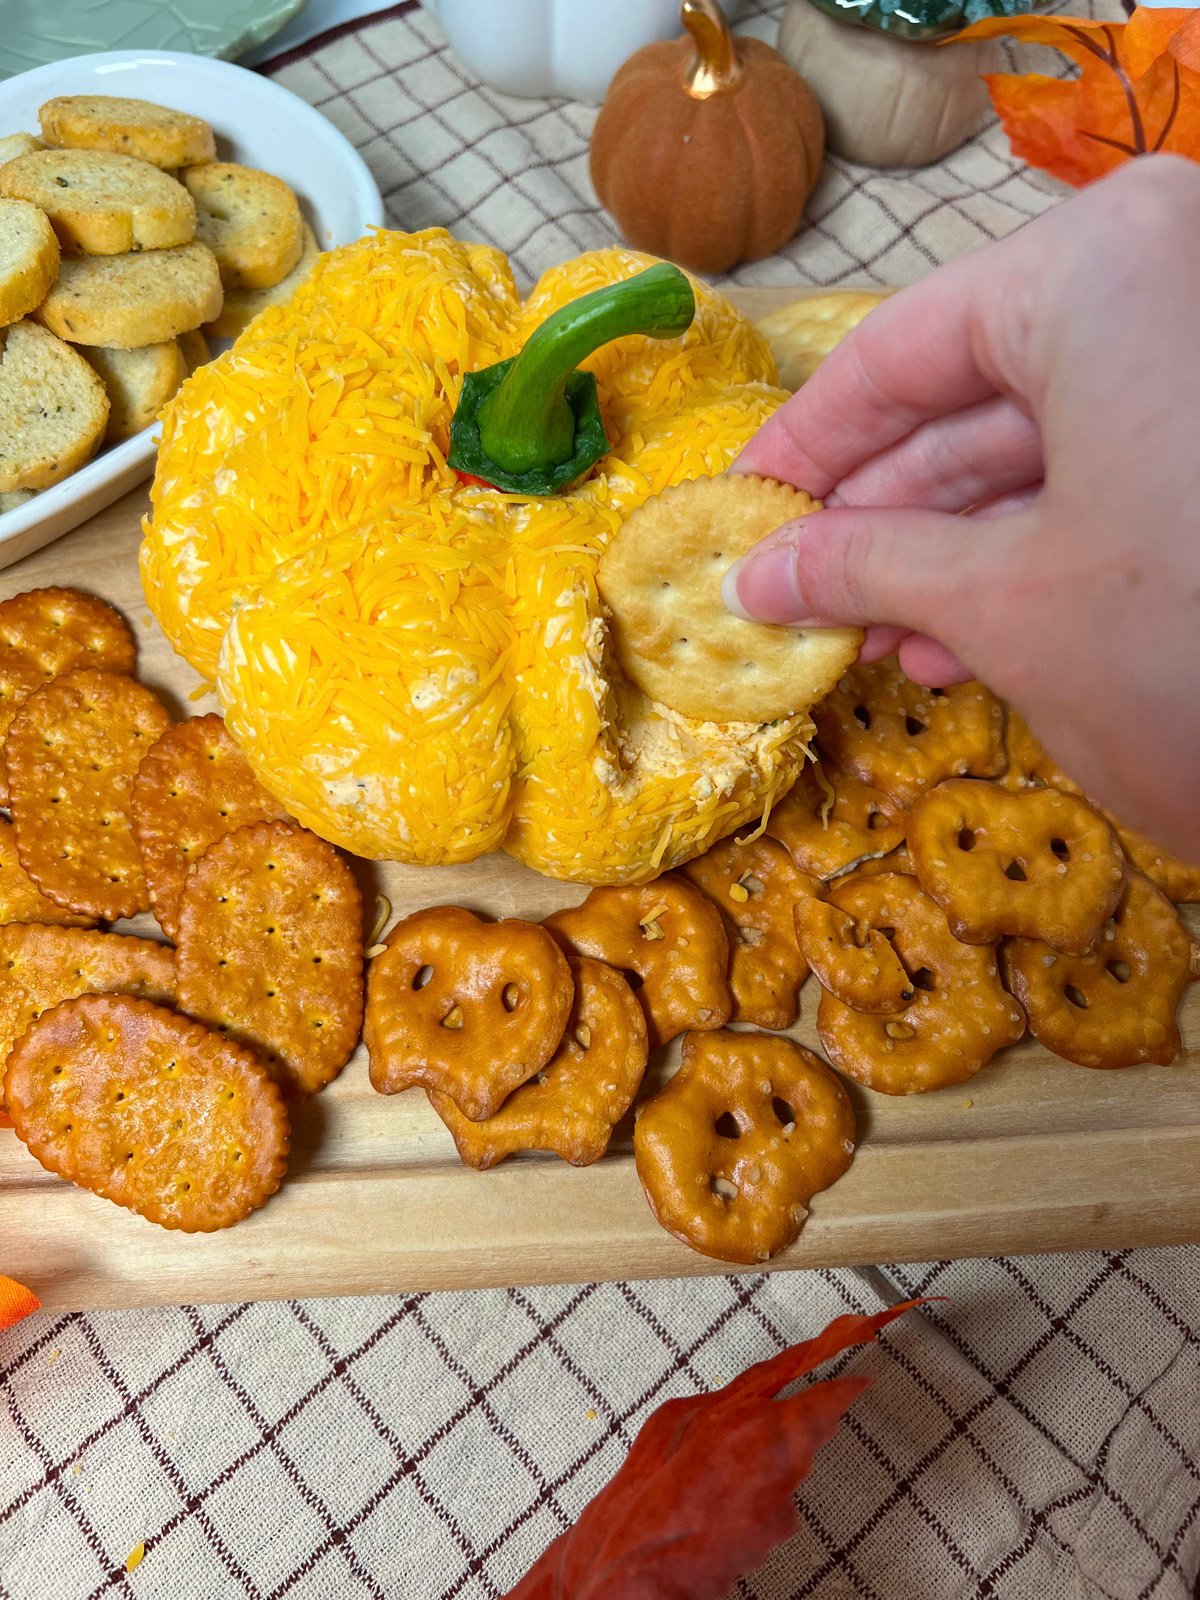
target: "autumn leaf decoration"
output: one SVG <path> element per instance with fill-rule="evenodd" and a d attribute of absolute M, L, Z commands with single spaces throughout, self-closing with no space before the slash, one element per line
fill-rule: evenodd
<path fill-rule="evenodd" d="M 623 1466 L 508 1596 L 515 1600 L 723 1600 L 739 1576 L 761 1564 L 772 1548 L 791 1536 L 800 1525 L 792 1494 L 808 1473 L 815 1451 L 835 1433 L 842 1416 L 870 1381 L 860 1376 L 829 1378 L 781 1400 L 780 1391 L 838 1353 L 871 1340 L 889 1322 L 920 1301 L 912 1301 L 873 1316 L 846 1315 L 835 1320 L 820 1335 L 755 1366 L 717 1392 L 667 1401 L 643 1425 Z"/>
<path fill-rule="evenodd" d="M 11 1278 L 0 1275 L 0 1329 L 7 1328 L 40 1309 L 40 1302 L 29 1290 Z"/>
<path fill-rule="evenodd" d="M 1078 78 L 1064 80 L 1037 73 L 984 75 L 992 101 L 1016 156 L 1078 187 L 1139 155 L 1165 151 L 1200 160 L 1200 10 L 1138 7 L 1125 24 L 1065 17 L 1029 16 L 987 18 L 970 26 L 948 43 L 1008 36 L 1022 42 L 1052 46 L 1079 66 Z"/>

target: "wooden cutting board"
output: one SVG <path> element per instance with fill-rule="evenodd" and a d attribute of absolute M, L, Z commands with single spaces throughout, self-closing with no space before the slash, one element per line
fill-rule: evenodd
<path fill-rule="evenodd" d="M 88 1308 L 720 1273 L 735 1270 L 690 1252 L 659 1228 L 640 1193 L 626 1127 L 604 1161 L 579 1171 L 549 1156 L 518 1157 L 483 1175 L 460 1166 L 449 1136 L 418 1091 L 386 1099 L 371 1091 L 361 1048 L 339 1080 L 295 1114 L 291 1173 L 282 1191 L 248 1221 L 220 1234 L 190 1237 L 167 1232 L 44 1173 L 11 1133 L 0 1131 L 0 1269 L 29 1285 L 49 1308 Z M 1056 1060 L 1030 1039 L 1004 1053 L 969 1084 L 931 1095 L 895 1100 L 851 1087 L 863 1141 L 849 1174 L 815 1202 L 798 1243 L 774 1262 L 773 1269 L 1200 1241 L 1200 985 L 1193 985 L 1183 1009 L 1189 1053 L 1173 1066 L 1096 1073 Z M 0 574 L 0 598 L 41 584 L 72 584 L 105 597 L 124 611 L 139 639 L 140 674 L 181 717 L 218 709 L 194 673 L 172 651 L 144 605 L 135 562 L 147 492 L 142 488 L 74 533 Z M 423 869 L 376 863 L 362 868 L 366 902 L 383 893 L 396 917 L 428 904 L 452 901 L 495 916 L 539 917 L 584 895 L 496 855 L 463 867 Z M 808 981 L 795 1037 L 815 1048 L 816 981 Z M 787 300 L 794 292 L 763 290 L 744 297 L 756 313 Z"/>

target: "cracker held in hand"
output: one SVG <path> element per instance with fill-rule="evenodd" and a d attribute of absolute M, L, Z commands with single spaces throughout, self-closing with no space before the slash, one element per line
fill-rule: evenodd
<path fill-rule="evenodd" d="M 459 907 L 437 906 L 414 913 L 396 925 L 370 967 L 364 1036 L 369 1054 L 371 1086 L 388 1095 L 416 1085 L 450 1096 L 464 1116 L 478 1122 L 495 1115 L 510 1094 L 546 1066 L 561 1043 L 574 1001 L 574 981 L 566 957 L 543 927 L 515 919 L 486 923 Z"/>
<path fill-rule="evenodd" d="M 482 1122 L 467 1119 L 448 1095 L 429 1090 L 429 1100 L 451 1133 L 462 1162 L 481 1171 L 490 1168 L 518 1150 L 549 1150 L 574 1166 L 590 1165 L 605 1153 L 614 1128 L 631 1106 L 645 1071 L 648 1052 L 645 1022 L 638 1001 L 624 977 L 606 964 L 584 957 L 571 961 L 576 993 L 565 1033 L 555 1055 L 535 1077 L 515 1090 L 495 1114 Z"/>
<path fill-rule="evenodd" d="M 0 168 L 0 195 L 32 202 L 47 214 L 64 253 L 109 256 L 135 251 L 150 251 L 188 244 L 195 232 L 196 208 L 187 190 L 172 177 L 145 162 L 124 155 L 101 151 L 48 149 L 21 156 Z"/>
<path fill-rule="evenodd" d="M 733 1003 L 728 983 L 729 945 L 721 915 L 705 893 L 678 875 L 668 874 L 645 886 L 596 887 L 579 906 L 554 913 L 543 922 L 570 954 L 591 956 L 633 975 L 647 1022 L 650 1050 L 656 1050 L 685 1030 L 718 1029 L 729 1019 Z"/>
<path fill-rule="evenodd" d="M 1125 858 L 1116 837 L 1101 816 L 1082 799 L 1047 787 L 1011 793 L 993 784 L 961 779 L 945 781 L 927 792 L 907 813 L 907 841 L 917 877 L 945 912 L 955 937 L 970 943 L 988 944 L 1005 935 L 1041 939 L 1059 951 L 1081 955 L 1092 948 L 1121 896 L 1126 872 Z"/>
<path fill-rule="evenodd" d="M 904 809 L 942 779 L 959 776 L 989 777 L 1004 772 L 1006 761 L 1003 740 L 1005 715 L 1001 702 L 981 684 L 973 681 L 944 689 L 930 689 L 911 682 L 892 657 L 870 665 L 851 667 L 814 712 L 818 740 L 833 761 L 888 797 L 897 809 Z"/>
<path fill-rule="evenodd" d="M 872 873 L 861 877 L 851 876 L 830 895 L 830 903 L 851 917 L 861 937 L 877 930 L 887 938 L 916 991 L 903 1010 L 891 1015 L 865 1013 L 849 1006 L 829 991 L 823 992 L 818 1009 L 818 1034 L 834 1067 L 869 1088 L 887 1094 L 916 1094 L 963 1082 L 977 1073 L 998 1050 L 1022 1037 L 1025 1013 L 1001 985 L 995 946 L 961 944 L 951 933 L 941 910 L 912 876 L 896 873 Z M 815 951 L 805 944 L 816 973 L 821 978 Z"/>
<path fill-rule="evenodd" d="M 807 710 L 829 691 L 855 658 L 863 634 L 857 629 L 806 629 L 744 621 L 728 611 L 721 597 L 721 582 L 730 567 L 779 526 L 820 508 L 818 502 L 787 485 L 747 475 L 731 474 L 682 483 L 645 502 L 624 521 L 602 558 L 597 575 L 600 592 L 611 613 L 615 652 L 625 674 L 653 700 L 701 721 L 765 723 Z"/>
<path fill-rule="evenodd" d="M 212 126 L 198 117 L 139 99 L 121 97 L 80 95 L 57 97 L 42 104 L 38 116 L 46 143 L 56 147 L 109 151 L 132 156 L 163 169 L 173 169 L 213 160 L 216 152 Z"/>
<path fill-rule="evenodd" d="M 361 894 L 350 867 L 333 847 L 293 822 L 260 822 L 225 835 L 209 847 L 192 869 L 181 896 L 178 921 L 177 986 L 179 1007 L 198 1020 L 256 1048 L 288 1095 L 313 1094 L 335 1078 L 352 1054 L 360 1034 L 363 1007 Z"/>
<path fill-rule="evenodd" d="M 277 1086 L 251 1051 L 173 1012 L 129 996 L 92 995 L 58 1005 L 33 1024 L 10 1055 L 4 1088 L 16 1134 L 45 1168 L 164 1227 L 190 1232 L 212 1232 L 242 1220 L 277 1190 L 286 1169 L 290 1130 Z"/>
<path fill-rule="evenodd" d="M 134 831 L 141 854 L 154 914 L 169 938 L 177 939 L 180 901 L 189 872 L 209 846 L 224 835 L 258 822 L 288 820 L 284 808 L 260 785 L 219 715 L 209 714 L 170 727 L 144 758 L 133 786 L 131 801 Z"/>
<path fill-rule="evenodd" d="M 673 1235 L 700 1252 L 722 1260 L 751 1264 L 765 1261 L 796 1239 L 804 1224 L 812 1196 L 836 1182 L 849 1167 L 854 1154 L 855 1118 L 848 1096 L 834 1073 L 812 1052 L 789 1039 L 753 1033 L 721 1031 L 685 1036 L 681 1069 L 638 1113 L 634 1139 L 637 1173 L 657 1220 Z"/>
<path fill-rule="evenodd" d="M 28 924 L 13 924 L 0 927 L 0 1073 L 14 1043 L 39 1015 L 62 1002 L 89 993 L 124 993 L 166 1004 L 174 1003 L 175 952 L 157 941 L 86 929 Z"/>
<path fill-rule="evenodd" d="M 110 920 L 134 915 L 149 908 L 148 892 L 132 827 L 130 792 L 141 759 L 171 723 L 169 714 L 149 689 L 126 676 L 89 669 L 76 669 L 52 680 L 30 695 L 12 722 L 4 749 L 12 815 L 21 865 L 46 896 L 78 914 Z"/>
<path fill-rule="evenodd" d="M 816 881 L 799 870 L 778 840 L 765 837 L 741 842 L 732 835 L 680 870 L 710 898 L 723 914 L 730 945 L 729 985 L 734 999 L 730 1020 L 769 1029 L 786 1029 L 795 1022 L 799 1007 L 799 987 L 809 972 L 796 935 L 794 906 L 820 891 Z"/>
<path fill-rule="evenodd" d="M 1130 873 L 1122 899 L 1092 952 L 1084 955 L 1063 955 L 1042 941 L 1014 939 L 1005 951 L 1005 966 L 1010 986 L 1027 1011 L 1030 1030 L 1042 1045 L 1062 1058 L 1090 1068 L 1123 1068 L 1142 1062 L 1171 1063 L 1183 1048 L 1176 1015 L 1183 992 L 1200 974 L 1200 946 L 1165 896 L 1139 873 Z"/>
<path fill-rule="evenodd" d="M 49 587 L 22 592 L 0 603 L 0 745 L 5 740 L 14 715 L 34 689 L 69 670 L 86 666 L 116 673 L 132 673 L 136 654 L 133 638 L 122 616 L 102 599 L 72 589 Z M 0 805 L 8 805 L 7 780 L 0 760 Z"/>

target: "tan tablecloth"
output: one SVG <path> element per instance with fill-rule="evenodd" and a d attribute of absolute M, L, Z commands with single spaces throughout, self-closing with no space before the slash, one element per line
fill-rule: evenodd
<path fill-rule="evenodd" d="M 916 1293 L 948 1294 L 950 1302 L 893 1326 L 879 1346 L 840 1363 L 876 1378 L 801 1493 L 805 1530 L 734 1591 L 744 1600 L 1189 1600 L 1200 1568 L 1200 1253 L 1175 1249 L 703 1280 L 35 1318 L 0 1339 L 0 1600 L 96 1600 L 107 1594 L 182 1600 L 384 1600 L 480 1600 L 501 1595 L 615 1469 L 647 1412 L 663 1399 L 717 1383 L 837 1314 Z M 562 257 L 612 238 L 586 179 L 586 144 L 593 113 L 579 106 L 508 100 L 465 81 L 426 14 L 403 6 L 277 65 L 276 79 L 321 107 L 366 154 L 399 227 L 442 224 L 508 249 L 526 281 Z M 1053 204 L 1059 187 L 1019 168 L 994 127 L 938 167 L 914 174 L 877 174 L 832 161 L 811 206 L 811 225 L 783 255 L 739 271 L 739 283 L 906 281 Z M 769 35 L 778 6 L 748 0 L 751 27 Z"/>

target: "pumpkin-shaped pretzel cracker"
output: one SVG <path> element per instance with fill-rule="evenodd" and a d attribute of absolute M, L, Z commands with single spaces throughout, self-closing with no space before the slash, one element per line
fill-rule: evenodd
<path fill-rule="evenodd" d="M 980 683 L 974 681 L 943 689 L 922 687 L 909 680 L 892 657 L 870 665 L 852 666 L 813 714 L 821 746 L 835 763 L 888 796 L 897 808 L 904 809 L 929 788 L 948 777 L 969 775 L 983 777 L 1003 772 L 1006 763 L 1003 745 L 1004 710 L 1000 701 Z"/>
<path fill-rule="evenodd" d="M 821 891 L 815 879 L 800 871 L 779 841 L 765 836 L 743 842 L 731 835 L 682 869 L 684 875 L 704 891 L 719 908 L 725 921 L 730 948 L 729 982 L 734 1002 L 730 1020 L 769 1029 L 784 1029 L 795 1023 L 799 1006 L 799 988 L 809 971 L 797 938 L 793 907 Z"/>
<path fill-rule="evenodd" d="M 1057 950 L 1079 954 L 1091 949 L 1120 897 L 1127 867 L 1120 846 L 1104 819 L 1082 798 L 1045 787 L 1010 793 L 988 783 L 949 779 L 927 793 L 908 813 L 908 846 L 920 883 L 945 911 L 955 937 L 970 943 L 988 944 L 1005 935 L 1042 939 Z"/>
<path fill-rule="evenodd" d="M 1189 983 L 1200 977 L 1200 946 L 1165 896 L 1143 876 L 1130 873 L 1121 900 L 1092 951 L 1083 955 L 1063 955 L 1041 941 L 1014 939 L 1003 956 L 1010 987 L 1027 1011 L 1030 1030 L 1042 1045 L 1060 1057 L 1090 1068 L 1122 1068 L 1141 1062 L 1171 1063 L 1182 1049 L 1176 1014 L 1181 996 Z"/>
<path fill-rule="evenodd" d="M 852 774 L 824 760 L 807 763 L 792 790 L 772 807 L 765 832 L 785 845 L 799 869 L 819 879 L 828 880 L 866 859 L 887 854 L 897 848 L 904 840 L 903 813 L 881 792 Z"/>
<path fill-rule="evenodd" d="M 637 1172 L 655 1216 L 668 1231 L 698 1251 L 724 1261 L 762 1263 L 795 1240 L 806 1220 L 811 1196 L 833 1184 L 848 1169 L 854 1152 L 855 1118 L 849 1099 L 839 1080 L 814 1053 L 785 1037 L 722 1030 L 685 1036 L 681 1069 L 638 1113 L 634 1138 Z"/>
<path fill-rule="evenodd" d="M 494 1116 L 511 1092 L 546 1067 L 562 1040 L 574 999 L 574 981 L 566 958 L 550 934 L 537 925 L 515 919 L 486 923 L 458 906 L 436 906 L 412 914 L 393 927 L 369 971 L 364 1035 L 369 1054 L 371 1086 L 388 1095 L 416 1085 L 448 1095 L 468 1119 L 479 1121 Z"/>
<path fill-rule="evenodd" d="M 630 975 L 646 1017 L 651 1052 L 686 1030 L 717 1029 L 729 1019 L 733 1001 L 728 984 L 729 944 L 720 913 L 701 890 L 672 873 L 647 886 L 595 888 L 580 905 L 554 913 L 543 924 L 571 954 L 592 956 Z"/>
<path fill-rule="evenodd" d="M 829 901 L 803 900 L 796 903 L 794 914 L 800 948 L 822 987 L 852 1009 L 873 1014 L 887 1014 L 902 1010 L 915 996 L 914 984 L 888 940 L 894 929 L 874 927 L 854 915 L 860 901 L 859 879 L 853 877 L 834 885 Z M 865 892 L 869 912 L 876 908 L 870 891 Z"/>
<path fill-rule="evenodd" d="M 467 1165 L 484 1171 L 520 1150 L 550 1150 L 575 1167 L 589 1165 L 605 1154 L 613 1129 L 631 1106 L 645 1071 L 648 1054 L 645 1022 L 639 1002 L 622 974 L 603 963 L 585 957 L 571 960 L 576 993 L 565 1033 L 554 1056 L 536 1076 L 515 1090 L 495 1114 L 483 1121 L 470 1121 L 446 1094 L 428 1090 L 429 1100 L 451 1133 L 461 1159 Z"/>
<path fill-rule="evenodd" d="M 820 1040 L 834 1067 L 868 1087 L 887 1094 L 919 1093 L 962 1082 L 977 1073 L 998 1049 L 1019 1039 L 1025 1027 L 1024 1013 L 1001 984 L 994 946 L 960 944 L 951 933 L 944 914 L 913 877 L 901 874 L 877 874 L 849 880 L 836 901 L 864 927 L 883 930 L 911 981 L 915 994 L 902 1011 L 887 1016 L 856 1011 L 827 991 L 821 995 L 817 1018 Z"/>

